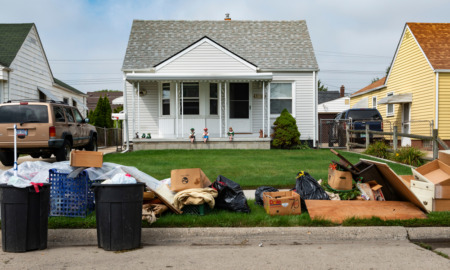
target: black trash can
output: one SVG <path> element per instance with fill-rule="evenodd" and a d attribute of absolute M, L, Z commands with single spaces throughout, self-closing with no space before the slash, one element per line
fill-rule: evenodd
<path fill-rule="evenodd" d="M 141 237 L 142 207 L 145 183 L 127 184 L 105 184 L 95 183 L 92 185 L 95 195 L 96 215 L 97 231 L 98 247 L 102 248 L 109 251 L 114 251 L 134 249 L 140 247 Z"/>
<path fill-rule="evenodd" d="M 39 191 L 38 193 L 33 186 L 25 188 L 18 188 L 5 184 L 0 184 L 1 221 L 2 239 L 2 250 L 6 252 L 24 252 L 34 250 L 41 250 L 47 248 L 48 227 L 48 219 L 50 203 L 50 184 L 46 183 L 38 187 Z"/>

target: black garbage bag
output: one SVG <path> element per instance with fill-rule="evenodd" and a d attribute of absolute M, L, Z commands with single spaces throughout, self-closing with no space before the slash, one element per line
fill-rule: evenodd
<path fill-rule="evenodd" d="M 302 210 L 307 211 L 306 205 L 304 200 L 330 200 L 329 196 L 316 180 L 309 173 L 301 171 L 297 174 L 296 181 L 295 190 L 300 196 L 301 200 L 301 204 Z"/>
<path fill-rule="evenodd" d="M 258 187 L 255 192 L 255 204 L 258 205 L 262 206 L 264 205 L 263 200 L 263 193 L 266 192 L 275 192 L 279 191 L 279 190 L 273 187 L 267 186 L 260 186 L 262 187 Z"/>
<path fill-rule="evenodd" d="M 215 199 L 215 208 L 229 210 L 237 212 L 250 213 L 250 209 L 247 203 L 247 200 L 242 189 L 241 189 L 240 185 L 225 177 L 221 175 L 219 175 L 216 180 L 211 186 L 218 191 L 218 195 Z"/>

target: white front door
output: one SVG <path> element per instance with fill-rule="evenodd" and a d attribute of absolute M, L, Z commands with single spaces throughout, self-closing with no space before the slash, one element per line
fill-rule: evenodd
<path fill-rule="evenodd" d="M 232 127 L 235 133 L 251 133 L 251 116 L 250 109 L 251 111 L 250 102 L 250 94 L 249 83 L 230 83 L 229 88 L 229 122 L 229 127 Z M 225 129 L 228 130 L 228 127 Z"/>
<path fill-rule="evenodd" d="M 402 133 L 410 134 L 410 108 L 411 103 L 405 103 L 403 104 L 402 123 Z M 401 141 L 401 145 L 404 147 L 405 146 L 411 146 L 411 138 L 407 137 L 402 137 Z"/>

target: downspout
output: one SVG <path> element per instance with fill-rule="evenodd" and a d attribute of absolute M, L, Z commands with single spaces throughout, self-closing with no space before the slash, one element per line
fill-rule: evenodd
<path fill-rule="evenodd" d="M 140 119 L 140 82 L 138 82 L 137 95 L 137 103 L 138 107 L 137 111 L 138 127 L 137 129 L 139 134 L 141 135 L 140 126 L 141 128 Z"/>
<path fill-rule="evenodd" d="M 314 96 L 313 100 L 314 108 L 313 112 L 314 126 L 314 134 L 313 147 L 316 147 L 317 136 L 318 122 L 318 117 L 317 108 L 318 106 L 317 101 L 318 97 L 317 84 L 317 80 L 316 71 L 313 71 L 313 82 Z"/>
<path fill-rule="evenodd" d="M 270 81 L 268 84 L 267 95 L 268 96 L 267 101 L 267 131 L 268 138 L 270 138 L 270 114 L 271 116 L 270 111 L 270 83 L 271 85 Z"/>
<path fill-rule="evenodd" d="M 7 86 L 8 92 L 8 101 L 11 100 L 10 95 L 10 71 L 7 71 L 8 75 L 8 83 L 7 81 L 8 88 Z"/>
<path fill-rule="evenodd" d="M 124 83 L 123 88 L 124 104 L 125 122 L 124 120 L 125 126 L 125 131 L 126 145 L 126 149 L 121 153 L 125 153 L 129 151 L 129 132 L 128 113 L 127 96 L 126 77 L 125 72 L 123 72 L 123 79 Z"/>
<path fill-rule="evenodd" d="M 435 129 L 438 129 L 439 111 L 439 78 L 439 72 L 436 72 L 436 95 L 435 100 L 436 104 L 435 109 L 436 107 L 435 116 Z"/>

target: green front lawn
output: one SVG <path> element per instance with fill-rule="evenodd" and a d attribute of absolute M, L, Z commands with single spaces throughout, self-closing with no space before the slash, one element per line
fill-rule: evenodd
<path fill-rule="evenodd" d="M 338 161 L 338 157 L 328 150 L 323 149 L 319 150 L 311 149 L 308 150 L 159 150 L 139 151 L 123 154 L 119 153 L 109 154 L 104 157 L 104 162 L 111 162 L 135 167 L 159 180 L 170 178 L 171 169 L 196 168 L 201 168 L 212 182 L 216 179 L 218 175 L 222 175 L 240 184 L 243 189 L 252 189 L 262 186 L 271 186 L 279 188 L 291 188 L 295 186 L 297 172 L 303 171 L 307 172 L 317 180 L 328 178 L 328 167 L 332 160 Z M 409 167 L 393 163 L 388 163 L 398 175 L 412 174 Z M 342 152 L 340 153 L 355 165 L 361 157 L 367 158 L 358 154 Z"/>

